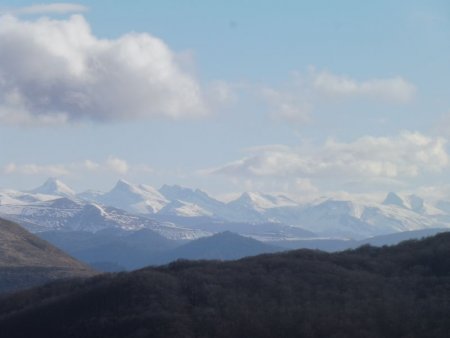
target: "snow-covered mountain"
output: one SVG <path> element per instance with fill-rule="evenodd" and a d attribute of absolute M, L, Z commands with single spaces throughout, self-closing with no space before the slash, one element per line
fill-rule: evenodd
<path fill-rule="evenodd" d="M 186 217 L 212 216 L 213 216 L 213 213 L 203 208 L 196 204 L 178 200 L 176 200 L 169 203 L 159 211 L 159 214 L 164 215 L 170 215 Z"/>
<path fill-rule="evenodd" d="M 390 233 L 440 227 L 450 227 L 450 216 L 444 211 L 427 203 L 421 198 L 415 195 L 403 196 L 390 192 L 381 203 L 372 203 L 350 200 L 323 199 L 309 204 L 300 205 L 285 197 L 253 193 L 245 193 L 227 205 L 235 211 L 234 216 L 241 215 L 246 221 L 259 222 L 267 221 L 280 222 L 308 230 L 325 237 L 336 237 L 360 239 Z"/>
<path fill-rule="evenodd" d="M 25 203 L 16 199 L 4 199 L 0 206 L 0 215 L 4 218 L 16 221 L 32 232 L 38 232 L 54 230 L 65 231 L 86 231 L 95 232 L 100 230 L 114 228 L 131 231 L 143 229 L 151 229 L 164 236 L 171 239 L 182 239 L 186 240 L 198 238 L 212 234 L 201 230 L 192 229 L 176 225 L 170 222 L 162 222 L 153 220 L 136 214 L 132 214 L 120 209 L 91 202 L 86 202 L 64 197 L 54 196 L 54 199 Z"/>
<path fill-rule="evenodd" d="M 112 190 L 104 194 L 93 195 L 89 196 L 96 202 L 115 207 L 134 213 L 143 214 L 155 214 L 170 202 L 153 187 L 146 185 L 135 185 L 123 180 L 119 180 Z"/>
<path fill-rule="evenodd" d="M 237 207 L 246 208 L 260 212 L 264 212 L 268 209 L 281 207 L 292 206 L 298 206 L 298 203 L 287 197 L 282 195 L 273 195 L 251 192 L 245 192 L 237 199 L 227 204 L 232 207 Z"/>
<path fill-rule="evenodd" d="M 293 220 L 297 220 L 296 213 L 303 208 L 302 206 L 285 196 L 281 195 L 272 195 L 253 192 L 244 192 L 240 197 L 232 201 L 227 204 L 228 210 L 228 215 L 235 221 L 260 222 L 265 222 L 269 221 L 274 222 L 281 222 L 291 224 Z"/>
<path fill-rule="evenodd" d="M 154 188 L 148 185 L 136 185 L 121 179 L 115 185 L 110 191 L 104 192 L 93 190 L 88 190 L 81 193 L 77 194 L 77 198 L 83 201 L 95 203 L 102 205 L 110 206 L 121 209 L 134 214 L 149 215 L 159 212 L 169 201 Z"/>
<path fill-rule="evenodd" d="M 19 221 L 32 231 L 57 230 L 79 230 L 96 231 L 107 228 L 117 228 L 131 230 L 146 228 L 152 229 L 169 238 L 197 238 L 204 235 L 229 230 L 262 240 L 279 239 L 292 240 L 303 233 L 294 229 L 305 229 L 321 237 L 346 238 L 361 239 L 390 233 L 432 228 L 450 228 L 450 203 L 441 200 L 434 206 L 416 195 L 401 195 L 391 192 L 381 202 L 363 202 L 359 200 L 323 198 L 308 204 L 300 204 L 285 196 L 251 192 L 245 192 L 235 200 L 227 203 L 216 200 L 201 190 L 165 185 L 158 190 L 148 185 L 137 185 L 121 180 L 107 193 L 91 191 L 76 195 L 73 190 L 59 180 L 50 179 L 42 186 L 29 192 L 21 192 L 9 189 L 0 190 L 0 215 Z"/>
<path fill-rule="evenodd" d="M 407 207 L 403 204 L 372 203 L 364 204 L 353 201 L 341 201 L 331 199 L 306 208 L 299 214 L 298 220 L 298 224 L 306 229 L 325 236 L 344 237 L 349 238 L 360 239 L 389 233 L 439 227 L 446 227 L 450 225 L 441 222 L 433 215 L 426 215 L 415 211 Z"/>
<path fill-rule="evenodd" d="M 0 194 L 0 215 L 18 221 L 33 232 L 39 232 L 52 230 L 67 231 L 89 231 L 94 232 L 110 228 L 115 228 L 133 231 L 144 228 L 151 229 L 168 238 L 175 239 L 193 239 L 230 229 L 262 239 L 301 237 L 306 233 L 300 229 L 295 229 L 284 224 L 276 223 L 267 223 L 256 226 L 252 224 L 242 223 L 238 225 L 227 220 L 227 215 L 235 212 L 224 203 L 216 200 L 199 190 L 193 190 L 176 186 L 164 186 L 161 190 L 173 199 L 170 200 L 151 187 L 143 185 L 133 185 L 121 179 L 111 191 L 104 193 L 91 191 L 69 197 L 61 197 L 59 189 L 36 190 L 35 194 L 28 192 L 24 193 L 12 190 L 2 190 Z M 54 195 L 44 195 L 40 192 L 54 193 Z M 62 182 L 58 182 L 57 187 L 65 186 Z M 148 211 L 148 205 L 154 208 Z M 236 219 L 246 218 L 241 216 Z M 202 223 L 198 224 L 200 218 Z"/>
<path fill-rule="evenodd" d="M 67 197 L 73 197 L 75 196 L 75 192 L 69 187 L 65 184 L 59 180 L 54 178 L 49 178 L 44 184 L 30 191 L 31 194 L 35 194 L 49 195 Z"/>
<path fill-rule="evenodd" d="M 226 204 L 211 197 L 204 192 L 198 189 L 192 189 L 183 187 L 176 185 L 171 186 L 167 185 L 164 185 L 158 190 L 164 197 L 172 202 L 171 205 L 169 205 L 162 211 L 166 214 L 172 214 L 182 216 L 188 215 L 193 216 L 204 216 L 206 215 L 221 218 L 227 213 L 226 208 Z"/>

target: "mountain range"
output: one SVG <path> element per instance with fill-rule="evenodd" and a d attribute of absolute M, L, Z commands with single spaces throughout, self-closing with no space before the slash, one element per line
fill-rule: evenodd
<path fill-rule="evenodd" d="M 371 237 L 398 232 L 450 227 L 450 211 L 445 200 L 432 204 L 415 195 L 403 196 L 390 192 L 382 202 L 363 202 L 358 200 L 325 198 L 306 203 L 299 203 L 286 196 L 252 192 L 245 192 L 236 199 L 227 203 L 215 199 L 199 189 L 193 189 L 177 186 L 163 185 L 159 190 L 147 185 L 136 185 L 120 179 L 109 192 L 87 191 L 79 194 L 58 179 L 49 179 L 42 186 L 32 190 L 23 192 L 7 189 L 0 190 L 0 216 L 20 222 L 32 232 L 56 230 L 61 231 L 96 231 L 112 228 L 134 231 L 142 229 L 150 229 L 169 239 L 186 240 L 199 238 L 228 230 L 263 241 L 297 240 L 311 237 L 360 240 Z"/>

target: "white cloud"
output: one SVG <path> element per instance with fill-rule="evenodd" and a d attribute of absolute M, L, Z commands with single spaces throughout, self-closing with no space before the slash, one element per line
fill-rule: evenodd
<path fill-rule="evenodd" d="M 205 171 L 210 174 L 219 174 L 234 177 L 242 177 L 253 178 L 257 177 L 276 178 L 311 178 L 320 179 L 325 178 L 335 180 L 353 181 L 357 179 L 401 179 L 413 178 L 425 173 L 439 173 L 449 166 L 449 155 L 446 150 L 446 140 L 442 138 L 432 138 L 416 132 L 404 132 L 395 137 L 376 137 L 366 136 L 347 143 L 334 140 L 327 140 L 323 145 L 314 147 L 302 147 L 298 148 L 274 146 L 255 148 L 245 158 Z"/>
<path fill-rule="evenodd" d="M 18 15 L 25 14 L 37 15 L 44 14 L 57 14 L 78 13 L 85 12 L 89 9 L 85 6 L 80 4 L 72 3 L 53 3 L 49 4 L 38 4 L 20 8 L 10 11 L 13 13 Z"/>
<path fill-rule="evenodd" d="M 312 84 L 314 89 L 327 95 L 341 97 L 367 97 L 387 101 L 405 103 L 411 101 L 416 92 L 415 86 L 399 76 L 390 78 L 372 79 L 361 81 L 356 80 L 346 76 L 339 76 L 326 71 L 316 72 L 312 70 Z"/>
<path fill-rule="evenodd" d="M 88 170 L 93 171 L 97 170 L 100 166 L 101 165 L 93 161 L 89 160 L 85 160 L 84 163 L 84 167 Z"/>
<path fill-rule="evenodd" d="M 110 170 L 122 175 L 127 173 L 129 169 L 129 165 L 128 164 L 125 160 L 112 156 L 111 156 L 107 159 L 106 164 Z"/>
<path fill-rule="evenodd" d="M 440 201 L 446 201 L 450 202 L 450 185 L 446 182 L 442 182 L 440 185 L 429 185 L 420 187 L 414 191 L 408 191 L 408 193 L 416 193 L 424 199 L 433 203 Z"/>
<path fill-rule="evenodd" d="M 93 35 L 86 20 L 81 15 L 74 15 L 66 20 L 55 20 L 47 18 L 41 18 L 35 21 L 25 21 L 9 15 L 2 15 L 0 19 L 0 122 L 14 124 L 59 124 L 71 121 L 90 120 L 98 121 L 121 120 L 141 118 L 167 117 L 173 119 L 203 116 L 207 111 L 200 85 L 191 75 L 182 70 L 176 60 L 176 56 L 163 41 L 148 34 L 131 33 L 114 40 L 99 39 Z"/>
<path fill-rule="evenodd" d="M 33 163 L 19 164 L 12 162 L 8 163 L 2 167 L 0 167 L 0 172 L 6 175 L 31 175 L 50 176 L 54 177 L 79 175 L 96 173 L 97 174 L 105 174 L 124 175 L 132 171 L 134 173 L 147 173 L 152 172 L 152 169 L 147 165 L 142 164 L 130 165 L 123 159 L 113 156 L 109 156 L 107 159 L 101 162 L 96 162 L 88 159 L 80 162 L 75 162 L 60 164 L 39 164 Z"/>
<path fill-rule="evenodd" d="M 272 108 L 272 115 L 294 123 L 303 124 L 310 121 L 310 114 L 312 110 L 312 105 L 305 97 L 304 93 L 301 94 L 288 91 L 285 92 L 276 90 L 272 88 L 263 88 L 262 93 Z"/>

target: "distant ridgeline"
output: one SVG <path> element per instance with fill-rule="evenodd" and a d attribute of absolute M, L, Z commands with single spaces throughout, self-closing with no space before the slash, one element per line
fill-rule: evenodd
<path fill-rule="evenodd" d="M 308 202 L 295 201 L 284 195 L 255 192 L 244 192 L 240 197 L 228 202 L 219 201 L 201 190 L 165 185 L 158 189 L 142 184 L 137 185 L 121 180 L 108 192 L 88 191 L 79 194 L 59 180 L 49 179 L 40 187 L 27 191 L 19 191 L 12 189 L 0 189 L 0 216 L 17 222 L 33 233 L 48 231 L 84 231 L 95 232 L 107 229 L 120 229 L 130 231 L 149 229 L 170 240 L 191 240 L 225 231 L 233 232 L 262 241 L 282 241 L 289 245 L 292 241 L 315 237 L 317 238 L 362 240 L 367 238 L 399 232 L 438 228 L 450 228 L 450 201 L 446 200 L 429 201 L 415 195 L 400 195 L 390 192 L 383 201 L 366 201 L 360 198 L 339 199 L 328 197 L 324 197 Z"/>
<path fill-rule="evenodd" d="M 447 337 L 450 330 L 450 233 L 444 233 L 422 240 L 407 241 L 396 246 L 377 248 L 366 245 L 358 249 L 331 254 L 318 251 L 303 250 L 270 254 L 229 262 L 207 261 L 178 261 L 163 267 L 142 269 L 134 272 L 102 275 L 85 280 L 68 280 L 7 296 L 0 299 L 0 337 L 7 337 L 273 337 Z"/>

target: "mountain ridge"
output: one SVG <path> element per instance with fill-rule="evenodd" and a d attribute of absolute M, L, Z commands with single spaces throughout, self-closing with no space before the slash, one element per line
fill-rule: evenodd
<path fill-rule="evenodd" d="M 23 193 L 7 190 L 0 191 L 0 215 L 18 221 L 32 231 L 59 229 L 81 230 L 91 228 L 92 232 L 104 227 L 118 227 L 130 230 L 136 230 L 143 227 L 151 228 L 170 238 L 196 238 L 214 233 L 214 226 L 206 227 L 195 223 L 197 219 L 207 219 L 211 225 L 221 222 L 229 224 L 230 229 L 220 229 L 234 231 L 233 224 L 246 223 L 245 229 L 250 229 L 252 225 L 265 224 L 279 225 L 278 229 L 263 231 L 263 227 L 252 227 L 256 232 L 236 231 L 243 235 L 250 235 L 257 239 L 268 240 L 284 239 L 289 240 L 300 239 L 293 229 L 298 228 L 313 232 L 319 237 L 342 238 L 359 240 L 364 238 L 396 232 L 409 231 L 430 228 L 450 228 L 450 212 L 443 200 L 432 205 L 417 195 L 401 196 L 393 192 L 388 193 L 383 202 L 364 202 L 359 200 L 324 198 L 312 203 L 298 203 L 283 195 L 246 192 L 236 199 L 227 203 L 219 201 L 198 189 L 187 188 L 176 185 L 164 185 L 158 190 L 143 184 L 137 185 L 120 179 L 109 192 L 103 193 L 93 192 L 81 193 L 73 197 L 68 196 L 33 194 L 29 192 Z M 81 217 L 78 223 L 73 220 L 77 202 L 80 210 L 86 205 L 86 217 Z M 89 222 L 89 209 L 97 222 Z M 51 199 L 66 198 L 52 204 Z M 96 215 L 100 209 L 104 210 L 101 216 Z"/>
<path fill-rule="evenodd" d="M 61 278 L 77 277 L 87 277 L 95 274 L 94 270 L 87 265 L 75 259 L 49 243 L 33 235 L 17 224 L 0 218 L 0 292 L 12 291 L 36 285 Z"/>

